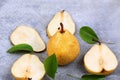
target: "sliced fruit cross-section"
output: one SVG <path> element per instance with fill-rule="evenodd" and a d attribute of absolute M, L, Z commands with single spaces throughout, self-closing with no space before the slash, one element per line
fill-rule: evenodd
<path fill-rule="evenodd" d="M 84 58 L 84 64 L 87 71 L 93 74 L 105 74 L 106 75 L 111 73 L 117 68 L 118 64 L 117 58 L 116 57 L 112 51 L 104 44 L 100 43 L 102 44 L 95 44 L 86 54 Z"/>
<path fill-rule="evenodd" d="M 37 52 L 43 51 L 45 48 L 45 44 L 36 30 L 30 27 L 26 26 L 20 26 L 16 28 L 13 32 L 10 37 L 11 42 L 15 45 L 19 44 L 23 44 L 24 43 L 28 44 L 32 46 L 34 51 Z"/>
<path fill-rule="evenodd" d="M 47 33 L 49 37 L 53 36 L 60 28 L 60 25 L 58 24 L 63 23 L 64 25 L 64 29 L 67 30 L 72 34 L 76 33 L 75 32 L 75 25 L 73 20 L 72 19 L 72 18 L 68 12 L 64 10 L 63 10 L 59 12 L 55 14 L 55 15 L 48 25 L 47 29 Z"/>
<path fill-rule="evenodd" d="M 11 69 L 11 71 L 16 80 L 41 80 L 45 74 L 45 71 L 43 63 L 41 62 L 37 56 L 29 54 L 26 54 L 24 55 L 17 60 L 13 65 Z"/>

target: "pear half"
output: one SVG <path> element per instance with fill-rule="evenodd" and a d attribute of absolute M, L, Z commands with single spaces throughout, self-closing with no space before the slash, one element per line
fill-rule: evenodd
<path fill-rule="evenodd" d="M 48 25 L 47 27 L 47 31 L 48 37 L 50 37 L 54 35 L 58 30 L 60 27 L 60 25 L 59 25 L 61 21 L 64 25 L 64 29 L 68 30 L 71 34 L 74 34 L 75 32 L 75 24 L 72 18 L 68 12 L 64 10 L 63 10 L 59 12 L 55 14 L 55 15 Z"/>
<path fill-rule="evenodd" d="M 36 30 L 30 27 L 26 26 L 20 26 L 16 28 L 13 32 L 10 37 L 11 42 L 15 45 L 19 44 L 23 44 L 24 43 L 28 44 L 32 46 L 34 51 L 37 52 L 43 51 L 45 48 L 45 44 Z"/>
<path fill-rule="evenodd" d="M 76 59 L 80 52 L 80 47 L 79 42 L 76 37 L 67 30 L 64 30 L 63 28 L 63 24 L 61 23 L 60 22 L 61 26 L 61 30 L 57 31 L 50 39 L 48 42 L 47 48 L 47 52 L 49 56 L 55 53 L 57 58 L 58 64 L 61 65 L 66 65 L 70 63 Z"/>
<path fill-rule="evenodd" d="M 84 57 L 84 63 L 86 70 L 90 73 L 94 74 L 98 74 L 107 75 L 111 73 L 117 68 L 118 64 L 118 63 L 117 59 L 115 55 L 106 45 L 101 43 L 102 44 L 96 44 L 88 51 Z"/>
<path fill-rule="evenodd" d="M 11 69 L 12 74 L 15 78 L 17 80 L 41 80 L 45 74 L 45 71 L 43 63 L 42 63 L 36 55 L 26 54 L 24 55 L 17 60 L 13 65 Z"/>

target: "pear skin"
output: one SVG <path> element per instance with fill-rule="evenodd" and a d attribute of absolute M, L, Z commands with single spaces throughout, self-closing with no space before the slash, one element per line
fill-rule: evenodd
<path fill-rule="evenodd" d="M 78 41 L 76 37 L 67 30 L 62 31 L 64 32 L 58 31 L 53 35 L 53 38 L 52 36 L 48 42 L 47 48 L 47 52 L 49 56 L 55 53 L 58 61 L 59 66 L 60 65 L 66 65 L 70 63 L 76 59 L 80 52 L 80 46 Z"/>

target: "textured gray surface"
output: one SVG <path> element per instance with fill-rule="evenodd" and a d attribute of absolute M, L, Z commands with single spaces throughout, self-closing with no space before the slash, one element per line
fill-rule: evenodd
<path fill-rule="evenodd" d="M 61 67 L 61 65 L 58 69 L 58 71 L 56 75 L 56 80 L 80 80 L 78 79 L 72 78 L 66 75 L 67 74 L 72 74 L 79 77 L 83 74 L 86 73 L 83 66 L 82 61 L 83 56 L 91 46 L 82 41 L 79 36 L 79 28 L 85 25 L 88 25 L 92 27 L 97 33 L 100 37 L 101 40 L 105 42 L 113 42 L 116 44 L 107 45 L 110 47 L 117 57 L 119 62 L 119 65 L 116 71 L 111 75 L 106 77 L 106 80 L 120 80 L 120 32 L 120 0 L 73 0 L 0 0 L 0 80 L 14 80 L 11 74 L 10 70 L 13 63 L 16 59 L 22 55 L 23 54 L 9 54 L 5 52 L 13 45 L 9 42 L 9 37 L 11 33 L 16 27 L 17 26 L 22 25 L 26 25 L 34 27 L 40 34 L 43 39 L 47 45 L 48 39 L 46 35 L 46 30 L 45 30 L 47 25 L 52 18 L 55 13 L 59 11 L 64 9 L 68 11 L 72 16 L 75 22 L 76 26 L 76 37 L 78 38 L 81 45 L 81 53 L 76 60 L 72 63 L 66 66 Z M 38 55 L 42 61 L 47 57 L 46 51 L 40 53 L 35 54 Z M 51 80 L 45 76 L 44 80 Z"/>

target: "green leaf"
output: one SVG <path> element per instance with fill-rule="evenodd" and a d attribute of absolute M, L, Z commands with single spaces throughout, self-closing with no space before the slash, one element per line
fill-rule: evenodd
<path fill-rule="evenodd" d="M 81 79 L 84 80 L 104 80 L 105 76 L 103 75 L 83 75 Z"/>
<path fill-rule="evenodd" d="M 55 74 L 57 70 L 58 64 L 56 57 L 56 55 L 54 54 L 50 56 L 46 59 L 45 58 L 44 65 L 45 69 L 48 76 L 54 79 L 55 78 Z"/>
<path fill-rule="evenodd" d="M 82 29 L 81 27 L 79 33 L 81 38 L 86 42 L 90 44 L 96 44 L 94 43 L 99 42 L 99 39 L 95 32 L 94 32 L 92 28 L 91 30 L 91 28 L 87 26 L 83 26 Z"/>
<path fill-rule="evenodd" d="M 26 44 L 19 44 L 17 45 L 16 45 L 10 48 L 7 52 L 12 53 L 16 52 L 21 51 L 33 52 L 33 49 L 30 45 Z"/>

